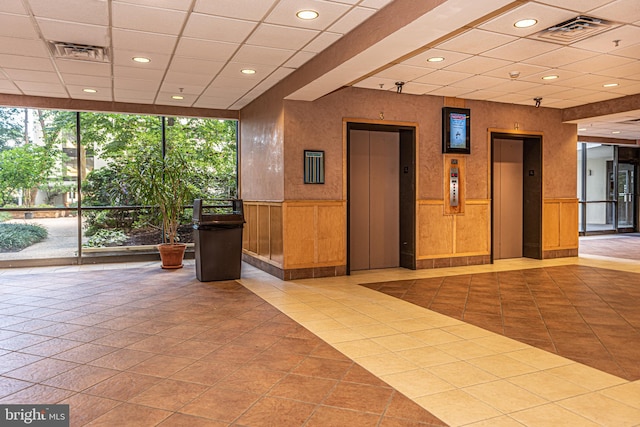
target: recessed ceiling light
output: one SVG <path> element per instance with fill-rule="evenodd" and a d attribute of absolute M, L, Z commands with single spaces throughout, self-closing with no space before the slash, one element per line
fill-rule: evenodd
<path fill-rule="evenodd" d="M 513 25 L 517 28 L 527 28 L 535 25 L 538 21 L 535 19 L 525 19 L 517 21 Z"/>
<path fill-rule="evenodd" d="M 620 131 L 612 131 L 612 134 L 619 134 L 622 132 Z"/>
<path fill-rule="evenodd" d="M 559 78 L 559 76 L 557 75 L 546 75 L 548 76 L 543 76 L 542 79 L 545 80 L 553 80 Z"/>
<path fill-rule="evenodd" d="M 444 61 L 445 58 L 443 57 L 432 57 L 428 59 L 427 62 L 440 62 Z"/>
<path fill-rule="evenodd" d="M 83 92 L 90 93 L 95 93 L 98 91 L 95 89 L 89 88 L 85 88 L 84 87 Z"/>
<path fill-rule="evenodd" d="M 578 128 L 578 131 L 585 131 L 588 129 L 586 128 Z"/>
<path fill-rule="evenodd" d="M 306 20 L 311 20 L 315 19 L 319 16 L 318 12 L 317 12 L 313 10 L 301 10 L 296 13 L 296 16 L 301 19 Z"/>
<path fill-rule="evenodd" d="M 616 87 L 620 84 L 616 83 L 606 83 L 608 84 L 604 84 L 603 87 L 607 88 L 612 87 Z"/>
<path fill-rule="evenodd" d="M 149 58 L 143 57 L 133 57 L 132 60 L 139 63 L 149 63 L 151 60 Z"/>
<path fill-rule="evenodd" d="M 173 95 L 171 98 L 175 100 L 183 100 L 184 98 L 183 96 L 179 95 Z"/>
<path fill-rule="evenodd" d="M 248 75 L 252 75 L 256 73 L 256 70 L 252 69 L 243 69 L 242 68 L 241 73 Z"/>

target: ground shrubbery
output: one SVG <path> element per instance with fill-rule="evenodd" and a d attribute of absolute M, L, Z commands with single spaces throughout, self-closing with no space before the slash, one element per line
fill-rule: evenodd
<path fill-rule="evenodd" d="M 47 238 L 48 234 L 46 228 L 38 225 L 9 223 L 0 223 L 0 252 L 17 252 L 23 249 Z"/>

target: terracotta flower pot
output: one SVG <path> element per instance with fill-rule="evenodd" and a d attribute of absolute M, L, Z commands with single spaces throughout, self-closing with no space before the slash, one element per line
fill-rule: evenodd
<path fill-rule="evenodd" d="M 159 250 L 162 263 L 161 267 L 164 269 L 177 269 L 183 267 L 183 259 L 186 248 L 186 244 L 178 243 L 173 244 L 162 244 L 158 245 L 158 250 Z"/>

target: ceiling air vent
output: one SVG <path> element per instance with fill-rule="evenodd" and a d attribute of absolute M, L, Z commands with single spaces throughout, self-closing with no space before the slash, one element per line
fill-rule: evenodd
<path fill-rule="evenodd" d="M 109 62 L 108 49 L 104 47 L 72 43 L 51 41 L 49 44 L 52 52 L 56 58 L 79 60 L 98 62 Z"/>
<path fill-rule="evenodd" d="M 620 24 L 610 22 L 602 19 L 585 16 L 579 16 L 548 28 L 534 35 L 535 38 L 551 42 L 563 44 L 570 44 L 587 38 L 616 27 Z"/>

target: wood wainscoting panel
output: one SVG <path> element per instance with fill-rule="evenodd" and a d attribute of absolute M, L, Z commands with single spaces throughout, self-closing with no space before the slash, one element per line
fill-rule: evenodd
<path fill-rule="evenodd" d="M 257 253 L 258 243 L 258 206 L 253 204 L 244 203 L 245 217 L 246 222 L 245 227 L 243 231 L 244 236 L 243 239 L 243 248 L 253 253 Z"/>
<path fill-rule="evenodd" d="M 257 222 L 258 226 L 257 235 L 257 254 L 264 257 L 270 258 L 270 207 L 267 205 L 258 205 Z"/>
<path fill-rule="evenodd" d="M 490 200 L 466 200 L 466 209 L 464 215 L 455 215 L 455 244 L 454 253 L 457 255 L 490 255 L 491 248 L 490 245 L 491 221 Z"/>
<path fill-rule="evenodd" d="M 278 204 L 272 204 L 269 206 L 270 212 L 269 216 L 270 220 L 269 226 L 270 228 L 269 242 L 270 252 L 270 259 L 277 264 L 282 265 L 284 260 L 283 251 L 283 231 L 282 210 L 282 206 Z"/>
<path fill-rule="evenodd" d="M 543 250 L 574 249 L 578 249 L 578 199 L 545 199 L 543 203 Z"/>
<path fill-rule="evenodd" d="M 453 255 L 454 245 L 454 215 L 444 215 L 443 211 L 444 207 L 444 201 L 440 200 L 423 200 L 418 202 L 418 215 L 417 219 L 418 237 L 417 247 L 418 259 L 423 258 L 430 258 L 448 256 Z"/>
<path fill-rule="evenodd" d="M 288 201 L 283 204 L 284 268 L 312 268 L 328 266 L 346 265 L 346 203 L 342 201 Z"/>

